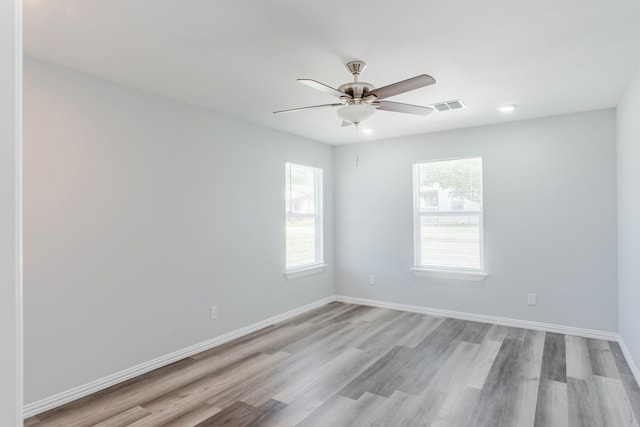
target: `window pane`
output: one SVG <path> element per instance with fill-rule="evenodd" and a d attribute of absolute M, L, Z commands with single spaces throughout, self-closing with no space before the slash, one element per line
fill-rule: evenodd
<path fill-rule="evenodd" d="M 469 268 L 480 268 L 480 223 L 478 213 L 468 215 L 430 215 L 421 217 L 420 231 L 421 239 L 421 265 L 427 266 Z"/>
<path fill-rule="evenodd" d="M 315 213 L 315 172 L 314 168 L 287 163 L 286 190 L 286 204 L 288 212 L 292 213 L 309 214 Z"/>
<path fill-rule="evenodd" d="M 418 165 L 419 201 L 420 212 L 473 211 L 481 211 L 481 186 L 482 158 L 471 158 L 469 159 L 461 159 L 421 163 Z"/>
<path fill-rule="evenodd" d="M 483 270 L 482 246 L 482 158 L 471 158 L 424 162 L 414 164 L 414 195 L 416 203 L 416 266 L 452 269 Z"/>
<path fill-rule="evenodd" d="M 292 218 L 287 218 L 286 225 L 286 268 L 291 268 L 304 265 L 314 264 L 316 261 L 316 240 L 315 238 L 316 226 L 314 217 L 296 217 Z"/>
<path fill-rule="evenodd" d="M 323 263 L 322 234 L 322 169 L 290 163 L 285 163 L 286 176 L 285 181 L 285 208 L 286 212 L 285 233 L 285 269 L 289 269 Z"/>

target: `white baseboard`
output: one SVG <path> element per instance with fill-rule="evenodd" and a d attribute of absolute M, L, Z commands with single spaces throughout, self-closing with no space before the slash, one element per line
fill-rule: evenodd
<path fill-rule="evenodd" d="M 622 350 L 623 354 L 632 373 L 635 378 L 636 382 L 640 385 L 640 371 L 633 358 L 628 350 L 624 341 L 619 335 L 618 342 Z"/>
<path fill-rule="evenodd" d="M 157 358 L 69 390 L 24 406 L 23 411 L 24 419 L 70 402 L 143 374 L 175 362 L 249 334 L 268 326 L 288 319 L 334 301 L 335 297 L 331 296 L 252 324 L 217 337 Z"/>
<path fill-rule="evenodd" d="M 618 341 L 619 336 L 617 333 L 586 329 L 522 320 L 483 315 L 439 309 L 373 300 L 336 295 L 336 301 L 406 311 L 442 317 L 449 317 L 464 320 L 488 323 L 513 327 L 530 329 L 598 339 L 613 341 Z"/>

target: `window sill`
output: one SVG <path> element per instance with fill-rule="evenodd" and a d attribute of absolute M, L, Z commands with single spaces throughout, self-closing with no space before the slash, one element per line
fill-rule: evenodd
<path fill-rule="evenodd" d="M 327 266 L 328 265 L 323 263 L 321 264 L 315 264 L 307 266 L 296 268 L 290 269 L 285 271 L 284 274 L 287 279 L 294 279 L 300 277 L 318 274 L 322 273 Z"/>
<path fill-rule="evenodd" d="M 427 277 L 432 277 L 450 279 L 456 279 L 474 281 L 482 281 L 487 277 L 487 273 L 483 271 L 473 271 L 451 270 L 441 270 L 416 267 L 411 269 L 416 276 Z"/>

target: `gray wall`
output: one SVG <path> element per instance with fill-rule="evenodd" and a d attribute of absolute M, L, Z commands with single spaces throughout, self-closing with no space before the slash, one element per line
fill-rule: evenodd
<path fill-rule="evenodd" d="M 320 299 L 333 295 L 332 147 L 260 127 L 203 110 L 30 59 L 25 63 L 24 92 L 25 124 L 24 194 L 25 248 L 25 383 L 27 404 Z M 324 168 L 326 259 L 330 267 L 322 274 L 287 281 L 283 276 L 284 260 L 284 161 L 292 161 Z M 209 306 L 218 305 L 219 320 L 209 321 Z"/>
<path fill-rule="evenodd" d="M 638 261 L 640 254 L 640 198 L 640 67 L 617 110 L 617 132 L 618 178 L 618 235 L 619 299 L 619 331 L 634 361 L 636 367 L 640 368 L 640 334 L 638 330 L 640 326 L 640 265 Z"/>
<path fill-rule="evenodd" d="M 336 242 L 336 294 L 347 296 L 606 331 L 617 331 L 616 186 L 615 110 L 599 111 L 437 133 L 337 147 L 334 151 Z M 485 264 L 489 276 L 482 282 L 416 277 L 410 272 L 413 262 L 412 162 L 466 156 L 483 156 Z M 527 293 L 538 294 L 538 306 L 527 306 Z M 376 274 L 377 283 L 374 287 L 367 284 L 369 274 Z"/>
<path fill-rule="evenodd" d="M 34 60 L 25 64 L 25 339 L 26 403 L 30 403 L 333 294 L 334 234 L 336 294 L 608 331 L 617 331 L 616 160 L 616 114 L 607 110 L 335 147 L 331 147 L 267 129 Z M 483 283 L 416 277 L 409 271 L 413 261 L 411 165 L 414 161 L 476 155 L 483 156 L 485 196 L 485 262 L 489 276 Z M 324 274 L 288 281 L 283 278 L 283 163 L 287 161 L 316 165 L 325 169 L 326 255 L 330 267 Z M 639 77 L 618 112 L 619 160 L 618 191 L 630 193 L 620 199 L 620 330 L 637 361 L 640 347 L 630 328 L 640 322 L 632 307 L 640 300 L 637 269 L 629 260 L 638 250 L 638 233 L 629 220 L 639 197 L 630 183 L 637 182 L 638 127 L 630 118 L 639 114 Z M 538 293 L 538 307 L 526 306 L 526 293 Z M 219 306 L 220 320 L 209 321 L 209 306 Z M 333 224 L 333 177 L 335 183 L 335 234 Z M 366 284 L 370 273 L 377 276 L 376 286 Z"/>
<path fill-rule="evenodd" d="M 17 121 L 18 110 L 16 102 L 16 67 L 21 56 L 20 48 L 16 45 L 16 33 L 20 31 L 16 16 L 16 6 L 20 3 L 11 1 L 2 1 L 0 5 L 0 205 L 0 389 L 0 426 L 16 426 L 21 425 L 20 371 L 19 336 L 18 328 L 20 307 L 19 302 L 18 273 L 16 260 L 18 243 L 16 236 L 17 221 L 16 214 L 16 179 L 19 168 L 16 155 L 19 145 L 17 136 L 18 132 Z"/>

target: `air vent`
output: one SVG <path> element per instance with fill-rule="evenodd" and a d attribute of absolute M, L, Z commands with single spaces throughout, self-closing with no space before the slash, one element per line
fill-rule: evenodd
<path fill-rule="evenodd" d="M 450 110 L 456 109 L 460 109 L 465 107 L 465 104 L 460 100 L 452 100 L 454 101 L 449 101 L 432 105 L 433 108 L 440 112 Z"/>

